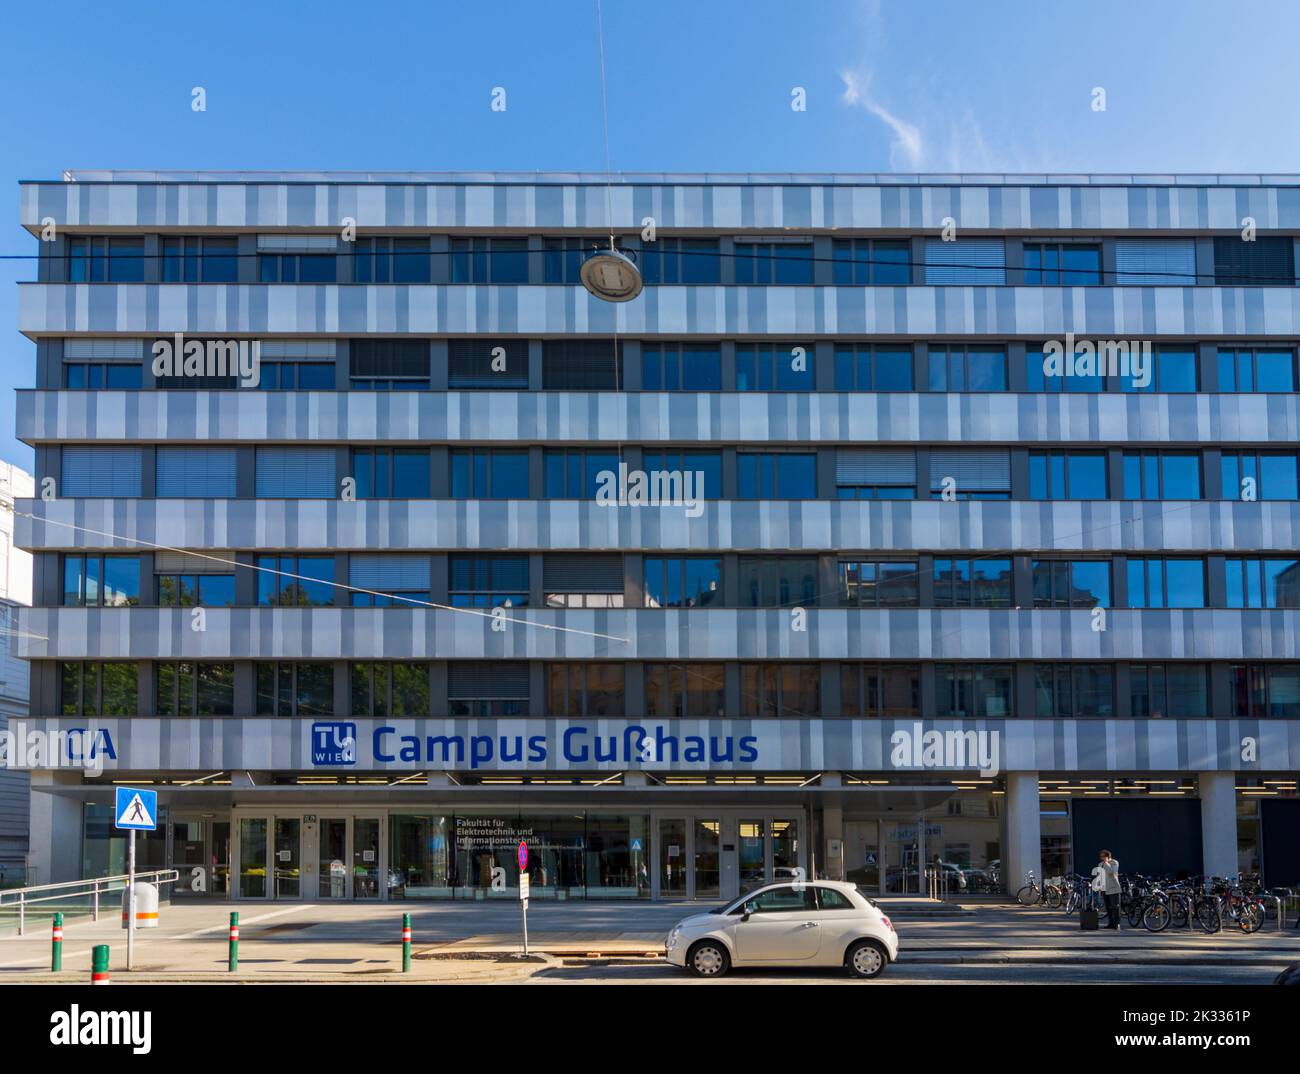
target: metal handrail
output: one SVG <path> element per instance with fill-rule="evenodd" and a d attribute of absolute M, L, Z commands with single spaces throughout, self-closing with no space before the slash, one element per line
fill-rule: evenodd
<path fill-rule="evenodd" d="M 24 935 L 26 906 L 87 896 L 92 898 L 92 921 L 99 921 L 100 893 L 110 893 L 116 884 L 120 890 L 131 878 L 129 873 L 112 876 L 0 890 L 0 907 L 18 905 L 18 936 Z M 159 885 L 176 882 L 180 876 L 177 869 L 161 869 L 135 873 L 135 882 L 153 883 Z M 33 893 L 45 893 L 32 897 Z"/>

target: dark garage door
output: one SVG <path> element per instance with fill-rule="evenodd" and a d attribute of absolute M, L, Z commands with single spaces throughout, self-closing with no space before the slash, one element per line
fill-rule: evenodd
<path fill-rule="evenodd" d="M 1194 799 L 1148 800 L 1073 801 L 1072 805 L 1073 821 L 1073 852 L 1076 871 L 1088 875 L 1096 863 L 1101 849 L 1108 849 L 1119 862 L 1122 874 L 1138 873 L 1150 876 L 1198 875 L 1203 867 L 1200 802 Z"/>
<path fill-rule="evenodd" d="M 1271 887 L 1285 886 L 1289 887 L 1300 886 L 1300 800 L 1262 800 L 1261 804 L 1262 838 L 1262 868 L 1264 885 Z"/>

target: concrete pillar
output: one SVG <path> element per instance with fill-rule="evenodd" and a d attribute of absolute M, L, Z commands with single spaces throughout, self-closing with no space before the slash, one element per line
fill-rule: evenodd
<path fill-rule="evenodd" d="M 819 873 L 821 878 L 841 881 L 845 879 L 844 860 L 844 837 L 843 810 L 839 804 L 823 806 L 822 815 L 823 847 L 819 863 Z"/>
<path fill-rule="evenodd" d="M 1003 850 L 1002 882 L 1009 893 L 1014 894 L 1025 882 L 1026 873 L 1031 869 L 1041 884 L 1042 880 L 1040 811 L 1038 772 L 1013 772 L 1006 775 L 1006 844 Z"/>
<path fill-rule="evenodd" d="M 35 874 L 28 880 L 32 885 L 81 880 L 82 828 L 82 800 L 53 793 L 58 785 L 79 783 L 79 773 L 34 769 L 30 774 L 30 827 L 28 860 Z"/>
<path fill-rule="evenodd" d="M 1198 774 L 1200 801 L 1203 850 L 1203 871 L 1206 875 L 1223 877 L 1235 875 L 1238 871 L 1237 826 L 1234 773 L 1228 772 L 1210 772 Z"/>

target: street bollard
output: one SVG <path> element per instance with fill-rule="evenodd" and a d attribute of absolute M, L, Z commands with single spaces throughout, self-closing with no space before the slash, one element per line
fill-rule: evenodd
<path fill-rule="evenodd" d="M 239 919 L 239 912 L 230 912 L 228 960 L 228 970 L 233 973 L 238 967 Z"/>
<path fill-rule="evenodd" d="M 62 967 L 63 921 L 63 913 L 56 912 L 53 917 L 52 936 L 52 949 L 51 972 L 60 972 Z"/>
<path fill-rule="evenodd" d="M 91 985 L 106 985 L 110 984 L 109 963 L 110 949 L 108 945 L 95 945 L 92 952 L 92 962 Z"/>
<path fill-rule="evenodd" d="M 402 940 L 402 973 L 409 973 L 411 969 L 411 945 L 412 937 L 410 913 L 405 913 L 403 917 Z"/>

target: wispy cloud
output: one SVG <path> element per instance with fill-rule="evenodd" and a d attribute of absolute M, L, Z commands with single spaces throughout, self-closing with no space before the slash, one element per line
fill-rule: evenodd
<path fill-rule="evenodd" d="M 839 73 L 845 87 L 840 100 L 852 107 L 860 107 L 883 122 L 891 131 L 890 159 L 892 168 L 898 169 L 901 165 L 914 169 L 921 168 L 925 155 L 924 143 L 920 128 L 896 116 L 869 96 L 865 84 L 868 80 L 854 71 L 846 70 Z"/>

